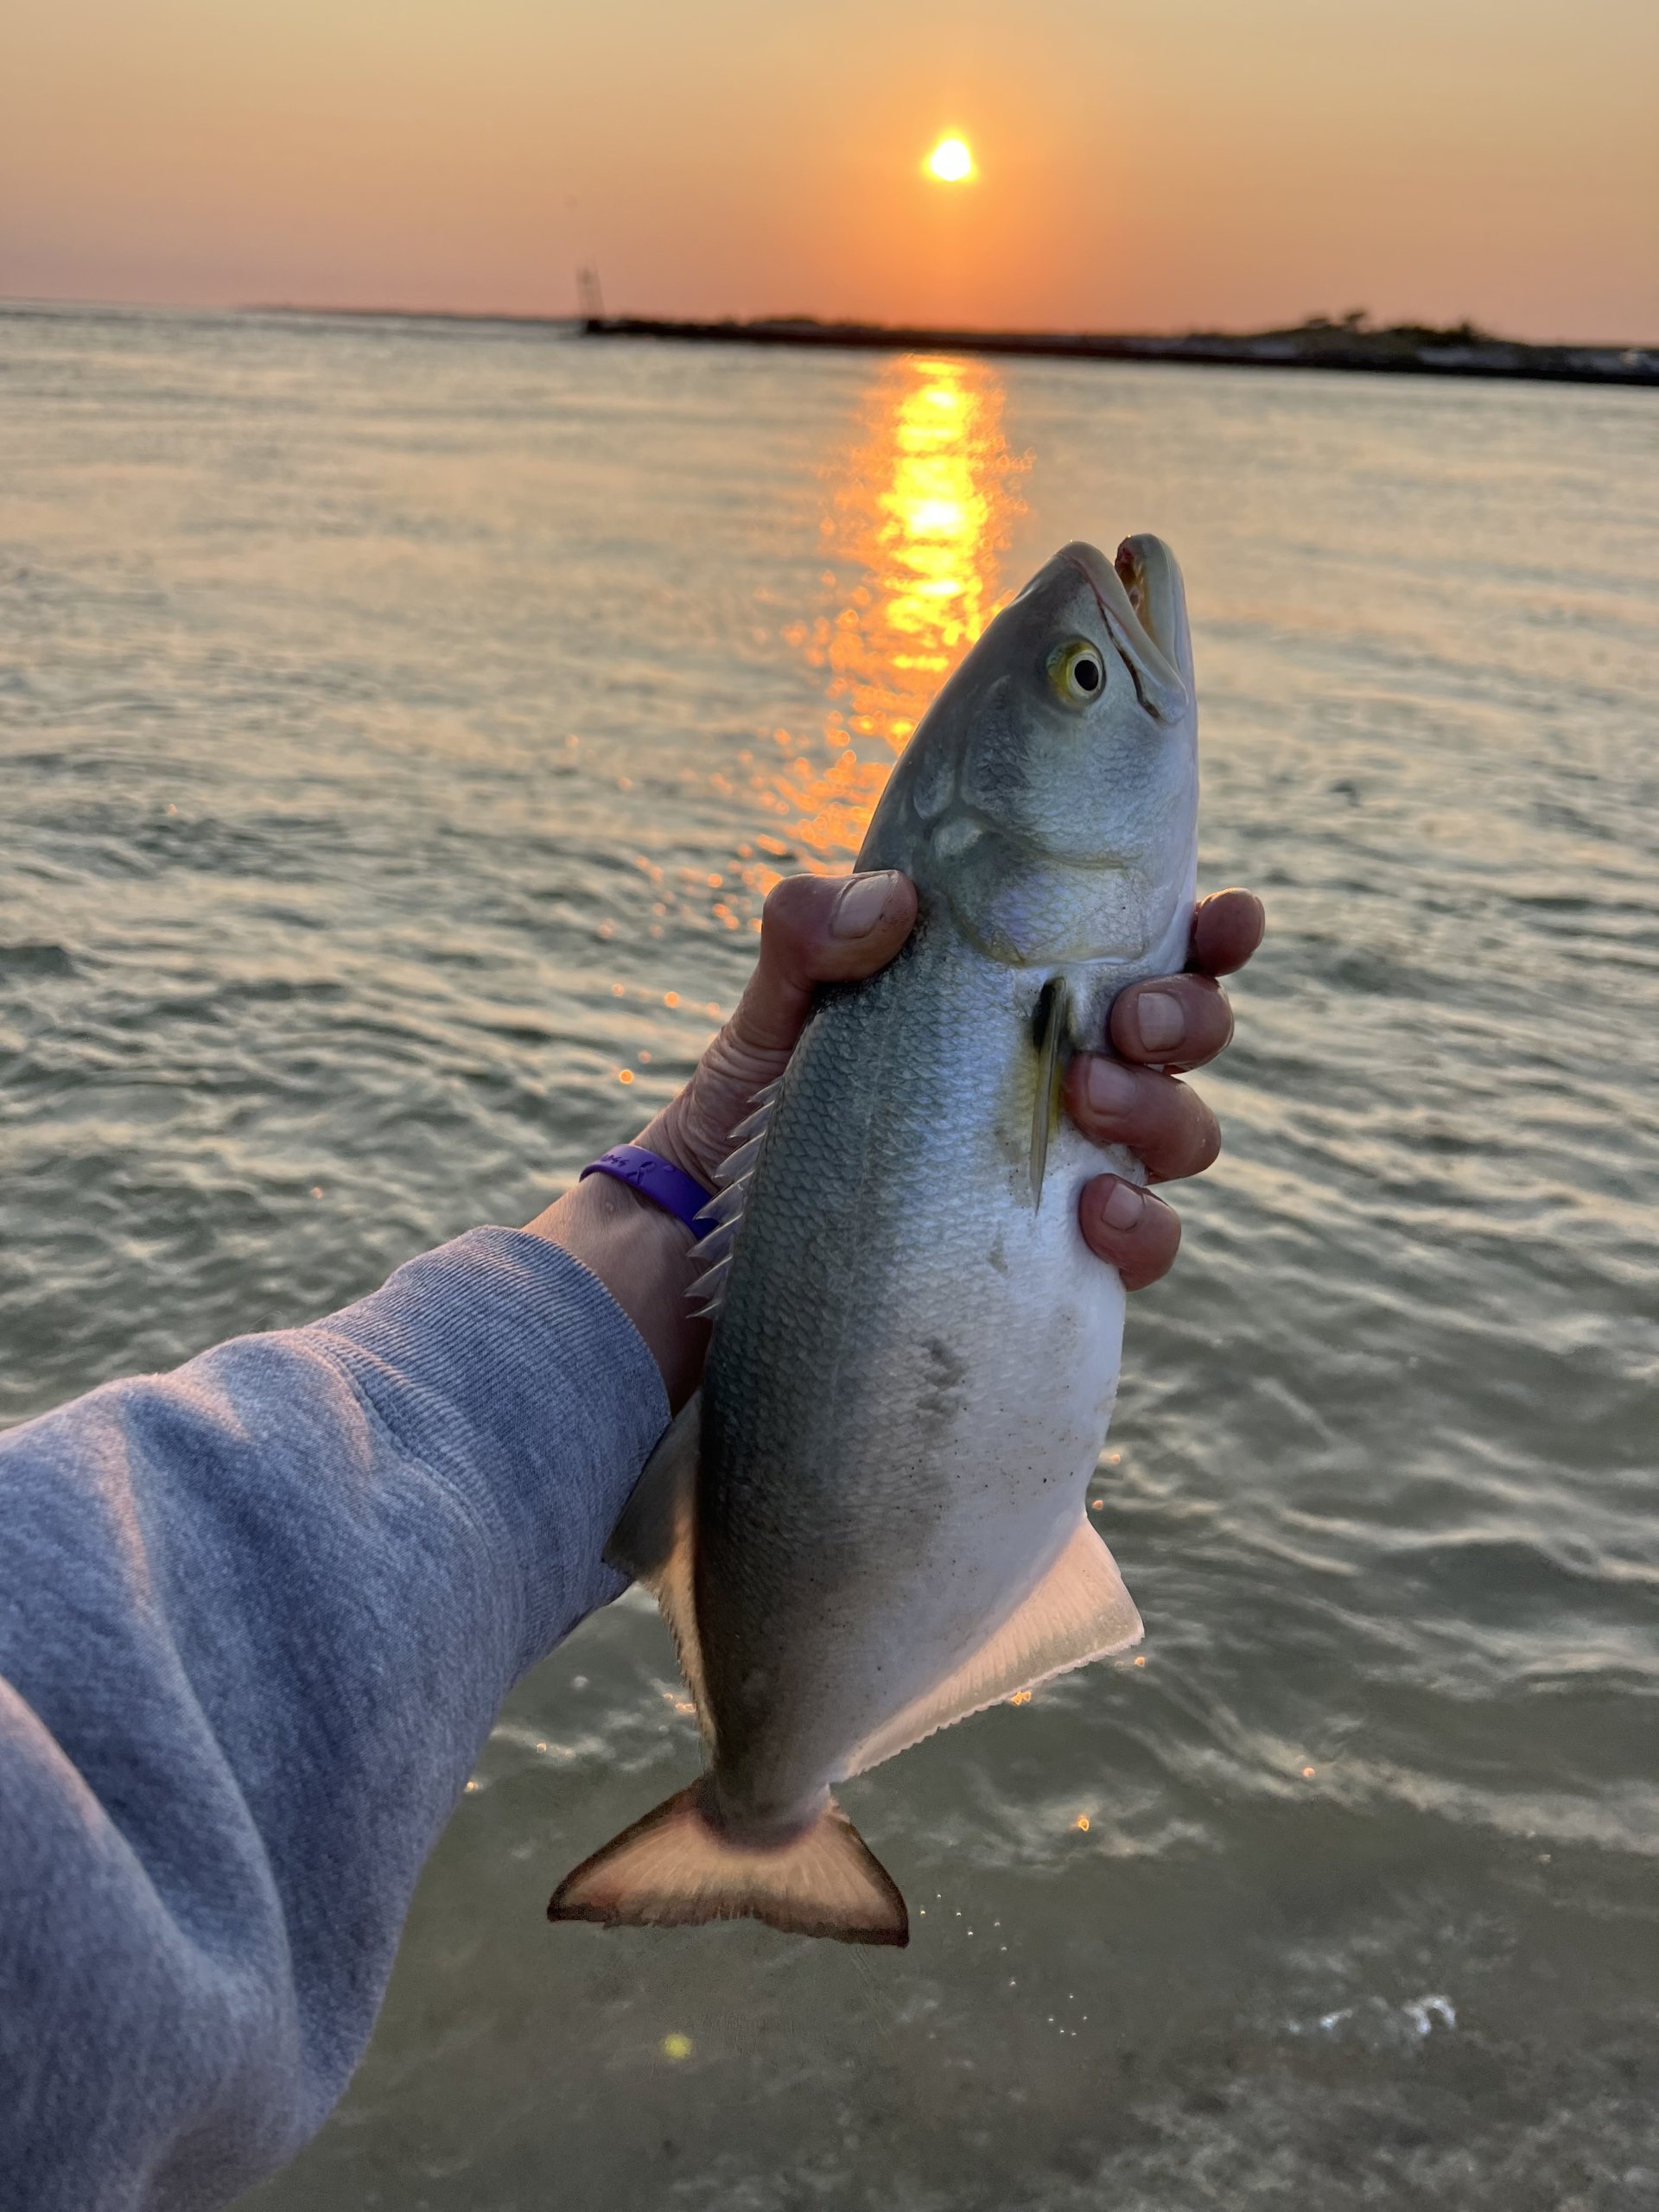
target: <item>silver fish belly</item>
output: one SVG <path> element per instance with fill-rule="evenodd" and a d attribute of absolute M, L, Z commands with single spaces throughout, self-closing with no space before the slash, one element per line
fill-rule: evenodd
<path fill-rule="evenodd" d="M 1128 982 L 1183 965 L 1192 897 L 1197 792 L 1190 661 L 1179 571 L 1157 540 L 1135 539 L 1109 564 L 1090 547 L 1069 547 L 999 616 L 920 725 L 880 805 L 859 865 L 906 867 L 921 894 L 918 926 L 896 961 L 869 982 L 828 992 L 741 1151 L 714 1245 L 721 1299 L 702 1391 L 668 1432 L 618 1527 L 610 1555 L 652 1584 L 674 1631 L 709 1746 L 708 1773 L 575 1870 L 553 1897 L 551 1916 L 631 1924 L 677 1924 L 748 1915 L 781 1929 L 868 1942 L 903 1943 L 908 1925 L 899 1890 L 833 1803 L 833 1787 L 983 1706 L 1137 1640 L 1141 1620 L 1084 1505 L 1116 1391 L 1125 1294 L 1082 1239 L 1077 1199 L 1095 1173 L 1142 1173 L 1128 1154 L 1099 1150 L 1058 1112 L 1058 1071 L 1066 1050 L 1100 1042 L 1111 1000 Z"/>

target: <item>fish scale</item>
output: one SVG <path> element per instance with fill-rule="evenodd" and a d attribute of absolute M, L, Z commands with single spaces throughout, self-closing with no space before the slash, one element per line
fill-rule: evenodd
<path fill-rule="evenodd" d="M 1130 981 L 1184 965 L 1195 875 L 1197 753 L 1185 601 L 1174 560 L 1155 538 L 1130 539 L 1112 563 L 1090 546 L 1066 547 L 993 622 L 918 725 L 878 806 L 858 867 L 904 868 L 918 884 L 918 925 L 881 974 L 823 994 L 782 1080 L 743 1129 L 708 1248 L 717 1313 L 702 1389 L 671 1426 L 618 1525 L 609 1555 L 651 1584 L 673 1630 L 709 1751 L 709 1772 L 576 1868 L 552 1898 L 552 1917 L 674 1925 L 748 1915 L 783 1929 L 867 1942 L 904 1942 L 908 1922 L 899 1889 L 833 1802 L 834 1786 L 988 1704 L 1138 1639 L 1141 1620 L 1084 1507 L 1116 1390 L 1124 1291 L 1081 1236 L 1077 1197 L 1094 1174 L 1142 1173 L 1127 1153 L 1099 1149 L 1058 1115 L 1057 1071 L 1071 1048 L 1101 1045 L 1112 997 Z"/>
<path fill-rule="evenodd" d="M 1110 1414 L 1122 1316 L 1122 1284 L 1089 1255 L 1076 1220 L 1076 1191 L 1114 1161 L 1071 1130 L 1057 1136 L 1043 1209 L 1031 1207 L 1026 1160 L 1037 1068 L 1029 1020 L 1044 978 L 998 969 L 925 919 L 916 938 L 874 988 L 823 1010 L 798 1048 L 766 1141 L 766 1162 L 743 1222 L 703 1390 L 703 1487 L 696 1583 L 709 1688 L 728 1748 L 730 1786 L 786 1818 L 817 1781 L 844 1778 L 849 1753 L 903 1702 L 965 1658 L 1007 1599 L 1006 1542 L 1040 1572 L 1056 1558 L 1074 1521 Z M 906 1563 L 887 1616 L 868 1603 L 874 1579 L 897 1557 Z M 866 1633 L 849 1637 L 841 1592 L 851 1586 L 864 1608 Z M 1063 1380 L 1056 1390 L 1036 1387 L 1050 1360 Z"/>

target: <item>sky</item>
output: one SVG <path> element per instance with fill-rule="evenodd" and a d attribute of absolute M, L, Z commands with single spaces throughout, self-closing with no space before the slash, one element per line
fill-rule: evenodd
<path fill-rule="evenodd" d="M 593 264 L 611 310 L 699 316 L 787 313 L 1005 327 L 1141 330 L 1260 327 L 1363 307 L 1380 319 L 1459 320 L 1531 338 L 1659 342 L 1659 5 L 1637 0 L 7 0 L 0 37 L 0 296 L 216 304 L 296 303 L 560 315 L 574 311 L 577 265 Z M 978 173 L 953 186 L 925 176 L 924 156 L 946 131 L 971 144 Z"/>

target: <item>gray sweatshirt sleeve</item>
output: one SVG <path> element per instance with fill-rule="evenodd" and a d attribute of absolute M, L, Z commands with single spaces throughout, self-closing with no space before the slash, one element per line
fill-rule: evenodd
<path fill-rule="evenodd" d="M 599 1282 L 569 1255 L 530 1234 L 488 1229 L 409 1263 L 378 1294 L 311 1327 L 230 1342 L 169 1375 L 118 1382 L 0 1437 L 0 2202 L 11 2212 L 185 2212 L 221 2204 L 294 2154 L 338 2099 L 368 2038 L 416 1878 L 513 1681 L 621 1585 L 601 1550 L 669 1411 L 648 1348 Z"/>

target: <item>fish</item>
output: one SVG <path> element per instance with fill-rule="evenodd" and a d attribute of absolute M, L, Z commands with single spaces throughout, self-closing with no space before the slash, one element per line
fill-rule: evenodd
<path fill-rule="evenodd" d="M 992 620 L 918 722 L 876 806 L 855 869 L 903 869 L 918 886 L 918 921 L 898 957 L 869 980 L 823 989 L 784 1074 L 759 1097 L 719 1178 L 700 1289 L 715 1317 L 702 1388 L 666 1430 L 619 1521 L 606 1556 L 652 1589 L 671 1630 L 705 1743 L 706 1771 L 576 1867 L 556 1888 L 549 1917 L 613 1925 L 688 1925 L 747 1916 L 788 1933 L 896 1947 L 909 1940 L 903 1894 L 835 1801 L 835 1789 L 952 1723 L 1141 1639 L 1141 1616 L 1085 1508 L 1117 1391 L 1125 1299 L 1120 1277 L 1084 1243 L 1077 1204 L 1084 1181 L 1107 1171 L 1144 1183 L 1145 1167 L 1124 1148 L 1096 1146 L 1059 1109 L 1069 1055 L 1103 1046 L 1111 1001 L 1129 982 L 1185 966 L 1197 875 L 1198 741 L 1189 621 L 1180 569 L 1160 539 L 1135 535 L 1109 558 L 1083 542 L 1063 547 Z"/>

